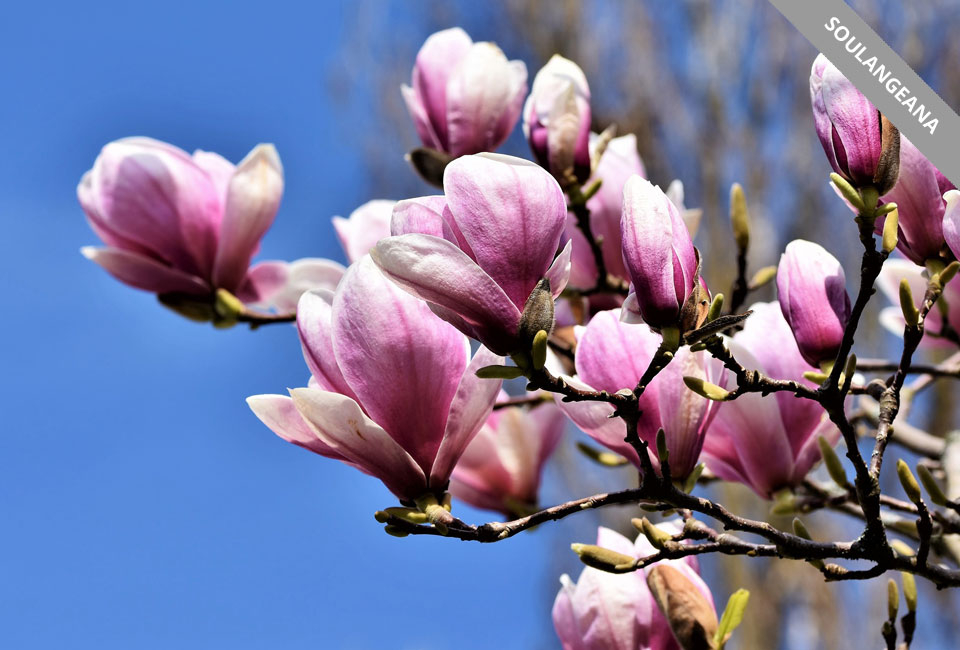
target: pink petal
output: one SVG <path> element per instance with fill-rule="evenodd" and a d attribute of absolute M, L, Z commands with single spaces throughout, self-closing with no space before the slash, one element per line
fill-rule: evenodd
<path fill-rule="evenodd" d="M 426 303 L 413 297 L 388 279 L 367 256 L 349 268 L 341 283 L 333 302 L 333 345 L 338 366 L 366 412 L 404 449 L 408 451 L 425 473 L 429 474 L 442 441 L 451 404 L 468 361 L 469 346 L 466 338 L 453 327 L 433 315 Z"/>
<path fill-rule="evenodd" d="M 260 144 L 256 147 L 239 163 L 229 185 L 214 267 L 213 278 L 216 286 L 232 290 L 240 285 L 263 236 L 274 220 L 283 192 L 283 172 L 279 157 L 273 145 Z"/>
<path fill-rule="evenodd" d="M 344 457 L 327 444 L 321 441 L 299 413 L 290 397 L 281 395 L 255 395 L 247 398 L 247 403 L 256 416 L 279 437 L 293 444 L 300 446 L 320 455 L 349 463 Z"/>
<path fill-rule="evenodd" d="M 452 28 L 434 33 L 425 42 L 418 53 L 413 71 L 413 88 L 435 132 L 439 146 L 434 147 L 444 151 L 448 150 L 447 113 L 448 115 L 447 100 L 449 80 L 454 73 L 457 67 L 472 49 L 473 41 L 466 32 L 459 28 Z"/>
<path fill-rule="evenodd" d="M 396 201 L 378 199 L 369 201 L 353 211 L 348 219 L 340 217 L 334 217 L 332 221 L 339 240 L 349 263 L 353 263 L 368 253 L 379 240 L 390 235 L 390 225 L 393 211 Z"/>
<path fill-rule="evenodd" d="M 568 241 L 544 275 L 550 282 L 551 292 L 555 300 L 558 299 L 568 283 L 571 271 L 572 242 Z"/>
<path fill-rule="evenodd" d="M 402 85 L 401 91 L 404 102 L 413 121 L 415 128 L 422 143 L 426 147 L 430 148 L 443 151 L 443 146 L 438 137 L 423 104 L 414 89 L 406 85 Z"/>
<path fill-rule="evenodd" d="M 506 137 L 519 116 L 520 102 L 526 90 L 526 67 L 521 61 L 517 66 L 508 61 L 501 50 L 495 44 L 483 42 L 473 45 L 459 64 L 452 72 L 447 85 L 447 104 L 448 148 L 450 155 L 457 156 L 495 150 Z M 509 128 L 503 129 L 504 112 L 515 111 Z M 522 69 L 522 77 L 517 73 Z"/>
<path fill-rule="evenodd" d="M 396 236 L 407 234 L 421 234 L 430 235 L 442 238 L 457 244 L 457 239 L 450 225 L 443 216 L 446 205 L 445 196 L 428 196 L 399 201 L 393 210 L 390 227 L 390 234 Z"/>
<path fill-rule="evenodd" d="M 288 280 L 289 266 L 286 262 L 278 261 L 265 261 L 252 266 L 248 271 L 243 282 L 237 291 L 236 296 L 242 301 L 247 304 L 267 305 L 272 298 L 284 287 Z"/>
<path fill-rule="evenodd" d="M 417 297 L 435 304 L 456 314 L 468 323 L 497 334 L 497 338 L 485 338 L 481 341 L 493 351 L 506 354 L 512 352 L 519 325 L 520 312 L 498 285 L 460 249 L 448 241 L 427 235 L 410 234 L 383 239 L 371 253 L 375 262 L 392 280 Z"/>
<path fill-rule="evenodd" d="M 230 181 L 237 169 L 235 165 L 217 153 L 200 150 L 195 150 L 192 156 L 193 162 L 207 173 L 214 185 L 222 205 L 225 205 Z"/>
<path fill-rule="evenodd" d="M 172 293 L 176 292 L 194 295 L 208 295 L 212 290 L 204 281 L 197 277 L 163 264 L 143 255 L 115 248 L 105 248 L 85 247 L 80 250 L 84 256 L 98 264 L 118 280 L 136 288 L 155 293 Z"/>
<path fill-rule="evenodd" d="M 319 258 L 304 258 L 288 263 L 284 263 L 286 274 L 282 284 L 271 294 L 265 296 L 266 305 L 281 313 L 289 313 L 295 311 L 300 297 L 307 291 L 317 289 L 335 290 L 346 269 L 340 264 L 331 260 Z M 251 268 L 251 273 L 260 267 L 264 263 L 260 263 Z"/>
<path fill-rule="evenodd" d="M 407 452 L 396 443 L 390 435 L 368 417 L 354 400 L 346 396 L 313 388 L 299 388 L 291 391 L 291 396 L 296 408 L 321 441 L 353 464 L 381 480 L 391 492 L 402 499 L 413 500 L 423 495 L 427 490 L 425 475 Z"/>
<path fill-rule="evenodd" d="M 522 159 L 491 154 L 465 156 L 450 163 L 444 175 L 444 190 L 454 220 L 469 246 L 478 265 L 499 285 L 514 304 L 521 309 L 537 282 L 542 278 L 553 261 L 564 226 L 566 211 L 565 199 L 557 182 L 541 167 Z"/>
<path fill-rule="evenodd" d="M 344 378 L 336 360 L 332 339 L 333 335 L 332 321 L 334 293 L 326 288 L 307 292 L 302 295 L 297 306 L 297 326 L 304 358 L 315 380 L 320 388 L 352 397 L 356 397 Z"/>
<path fill-rule="evenodd" d="M 209 175 L 183 151 L 171 145 L 147 138 L 127 138 L 106 144 L 97 159 L 88 179 L 87 197 L 81 196 L 88 216 L 96 225 L 98 232 L 112 233 L 118 246 L 122 242 L 134 242 L 137 252 L 151 251 L 153 256 L 189 273 L 209 279 L 216 245 L 216 228 L 222 209 L 221 200 Z"/>
<path fill-rule="evenodd" d="M 481 346 L 461 376 L 450 406 L 443 437 L 430 473 L 430 485 L 436 488 L 446 484 L 453 469 L 464 450 L 480 429 L 491 412 L 502 384 L 500 380 L 484 379 L 478 378 L 475 373 L 481 367 L 492 365 L 503 365 L 504 359 Z"/>

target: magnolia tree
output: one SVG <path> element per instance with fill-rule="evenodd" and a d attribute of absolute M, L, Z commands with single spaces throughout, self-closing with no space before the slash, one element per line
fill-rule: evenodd
<path fill-rule="evenodd" d="M 571 544 L 586 567 L 576 581 L 562 575 L 552 618 L 563 648 L 722 648 L 742 617 L 749 594 L 737 590 L 719 617 L 711 590 L 699 575 L 697 556 L 716 553 L 806 561 L 828 581 L 865 580 L 898 570 L 907 608 L 900 620 L 898 583 L 890 579 L 888 617 L 881 631 L 888 648 L 910 646 L 915 627 L 916 575 L 941 588 L 960 586 L 960 454 L 952 443 L 895 420 L 917 394 L 937 380 L 960 377 L 960 294 L 950 282 L 960 265 L 960 192 L 821 55 L 813 63 L 810 81 L 813 123 L 833 172 L 829 177 L 864 245 L 857 294 L 850 300 L 843 266 L 819 243 L 789 242 L 778 265 L 748 273 L 749 215 L 739 184 L 729 194 L 739 274 L 727 300 L 703 280 L 711 254 L 692 245 L 700 212 L 685 208 L 679 181 L 665 191 L 648 181 L 633 136 L 591 132 L 590 89 L 577 64 L 555 55 L 528 86 L 527 68 L 490 43 L 475 43 L 460 28 L 435 33 L 423 44 L 402 94 L 423 145 L 407 156 L 414 170 L 443 193 L 394 202 L 372 201 L 333 223 L 351 266 L 320 259 L 250 264 L 280 205 L 284 174 L 275 148 L 259 144 L 239 165 L 202 150 L 192 154 L 145 137 L 108 143 L 78 186 L 79 201 L 103 246 L 82 253 L 128 285 L 157 294 L 161 303 L 185 316 L 221 327 L 295 322 L 311 380 L 286 394 L 249 396 L 249 408 L 278 436 L 315 453 L 348 464 L 384 484 L 399 502 L 374 513 L 390 536 L 433 535 L 481 543 L 502 543 L 533 528 L 586 510 L 624 504 L 637 505 L 636 540 L 600 527 L 595 544 Z M 639 486 L 541 508 L 537 494 L 542 472 L 570 420 L 604 449 L 581 443 L 585 455 L 602 465 L 634 465 Z M 798 516 L 789 531 L 741 515 L 694 492 L 699 484 L 719 480 L 744 483 L 782 515 L 829 509 L 859 518 L 863 531 L 853 539 L 814 539 Z M 883 325 L 903 338 L 898 360 L 858 360 L 852 349 L 862 313 L 877 287 L 895 304 L 882 312 Z M 907 500 L 881 492 L 881 472 L 890 442 L 922 456 L 914 472 L 902 459 L 895 466 Z M 521 120 L 534 162 L 494 153 Z M 451 497 L 506 518 L 476 526 L 455 517 Z M 912 363 L 921 345 L 955 350 L 940 366 Z M 778 301 L 745 307 L 752 292 L 776 278 Z M 822 460 L 831 482 L 809 477 Z M 846 462 L 834 448 L 842 438 Z"/>

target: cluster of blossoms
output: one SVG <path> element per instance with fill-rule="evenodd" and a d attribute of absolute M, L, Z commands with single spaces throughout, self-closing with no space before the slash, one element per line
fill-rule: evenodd
<path fill-rule="evenodd" d="M 449 497 L 514 518 L 536 511 L 542 469 L 563 438 L 568 419 L 595 441 L 643 471 L 680 481 L 707 473 L 746 485 L 766 500 L 799 485 L 842 435 L 821 404 L 786 392 L 742 394 L 727 402 L 741 380 L 720 350 L 767 377 L 814 391 L 841 355 L 851 308 L 843 266 L 819 244 L 800 240 L 788 243 L 776 271 L 777 302 L 753 304 L 748 316 L 720 313 L 723 297 L 712 295 L 702 275 L 706 260 L 693 243 L 700 211 L 686 209 L 679 181 L 665 191 L 648 180 L 633 137 L 591 133 L 591 91 L 580 67 L 556 55 L 535 77 L 527 97 L 527 68 L 490 43 L 475 43 L 459 28 L 433 34 L 423 45 L 403 96 L 423 145 L 409 159 L 425 179 L 442 187 L 442 194 L 394 201 L 376 200 L 333 222 L 350 267 L 323 259 L 250 264 L 280 205 L 284 175 L 274 147 L 260 144 L 237 166 L 208 151 L 192 154 L 144 137 L 108 143 L 79 185 L 78 196 L 92 228 L 107 246 L 82 251 L 117 278 L 191 317 L 227 326 L 245 319 L 295 320 L 310 380 L 287 395 L 257 395 L 247 400 L 254 413 L 281 438 L 379 479 L 402 504 L 377 516 L 445 529 L 455 524 Z M 810 88 L 816 128 L 844 198 L 857 212 L 874 214 L 877 233 L 894 232 L 905 259 L 886 266 L 879 284 L 888 295 L 902 297 L 901 280 L 922 296 L 928 275 L 940 272 L 960 251 L 960 193 L 821 55 L 813 65 Z M 564 648 L 684 648 L 722 645 L 711 595 L 692 558 L 659 562 L 624 577 L 587 567 L 576 584 L 564 575 L 552 615 Z M 600 528 L 597 548 L 640 560 L 656 552 L 648 530 L 634 542 Z M 491 153 L 507 139 L 520 118 L 535 162 Z M 533 391 L 513 398 L 502 389 L 504 380 L 525 377 Z M 894 308 L 882 321 L 902 332 L 908 310 Z M 636 436 L 625 435 L 624 410 L 629 400 Z M 930 313 L 933 328 L 947 323 L 951 313 Z M 949 286 L 945 303 L 958 309 L 960 296 Z M 708 634 L 711 645 L 695 645 L 690 634 Z M 680 537 L 684 522 L 658 529 Z"/>

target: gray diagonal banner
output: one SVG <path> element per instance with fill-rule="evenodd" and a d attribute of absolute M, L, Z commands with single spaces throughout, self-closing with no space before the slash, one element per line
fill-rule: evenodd
<path fill-rule="evenodd" d="M 960 140 L 960 117 L 842 0 L 769 0 L 775 7 L 817 48 L 951 181 L 960 188 L 960 156 L 957 151 Z"/>

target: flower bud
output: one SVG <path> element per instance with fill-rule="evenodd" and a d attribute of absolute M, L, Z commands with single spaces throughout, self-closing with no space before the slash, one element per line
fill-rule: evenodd
<path fill-rule="evenodd" d="M 658 607 L 662 612 L 681 647 L 710 649 L 715 647 L 713 639 L 717 631 L 718 621 L 712 605 L 695 585 L 678 569 L 669 564 L 656 565 L 648 574 L 647 583 Z"/>
<path fill-rule="evenodd" d="M 779 264 L 777 276 L 778 298 L 783 315 L 792 330 L 802 356 L 811 365 L 820 366 L 822 362 L 832 361 L 838 353 L 851 309 L 850 300 L 845 287 L 845 275 L 838 261 L 822 247 L 815 243 L 803 240 L 795 240 L 788 244 Z"/>
<path fill-rule="evenodd" d="M 905 461 L 899 459 L 897 463 L 897 474 L 903 488 L 909 500 L 914 503 L 918 503 L 922 502 L 922 495 L 919 484 Z"/>
<path fill-rule="evenodd" d="M 426 147 L 445 153 L 454 158 L 464 155 L 494 150 L 506 140 L 518 119 L 527 87 L 527 73 L 525 64 L 519 60 L 509 61 L 496 44 L 485 42 L 476 43 L 459 27 L 436 32 L 428 38 L 418 53 L 412 75 L 412 86 L 402 86 L 402 94 L 421 140 Z M 429 160 L 436 176 L 435 163 L 442 165 L 442 160 Z M 418 154 L 416 162 L 424 163 L 424 154 Z"/>
<path fill-rule="evenodd" d="M 928 468 L 925 465 L 919 464 L 916 467 L 919 477 L 930 498 L 930 501 L 939 506 L 946 506 L 947 502 L 947 497 L 938 483 Z"/>
<path fill-rule="evenodd" d="M 749 215 L 745 195 L 742 186 L 738 183 L 734 183 L 731 188 L 730 195 L 730 215 L 732 228 L 737 248 L 742 251 L 746 250 L 749 246 L 750 232 Z"/>
<path fill-rule="evenodd" d="M 539 164 L 550 171 L 563 187 L 573 182 L 585 183 L 591 174 L 591 160 L 589 144 L 591 115 L 590 102 L 590 90 L 582 70 L 573 62 L 555 54 L 535 77 L 531 93 L 524 107 L 523 129 L 535 158 Z"/>
<path fill-rule="evenodd" d="M 623 243 L 623 256 L 634 287 L 635 306 L 644 322 L 655 328 L 678 325 L 683 307 L 693 293 L 697 283 L 698 258 L 687 229 L 676 207 L 659 188 L 639 176 L 633 176 L 627 182 L 624 188 L 621 228 Z"/>
<path fill-rule="evenodd" d="M 873 186 L 880 195 L 888 192 L 896 183 L 899 167 L 900 136 L 898 131 L 840 71 L 821 54 L 815 60 L 811 70 L 810 85 L 811 100 L 817 133 L 829 161 L 835 172 L 859 189 Z"/>

